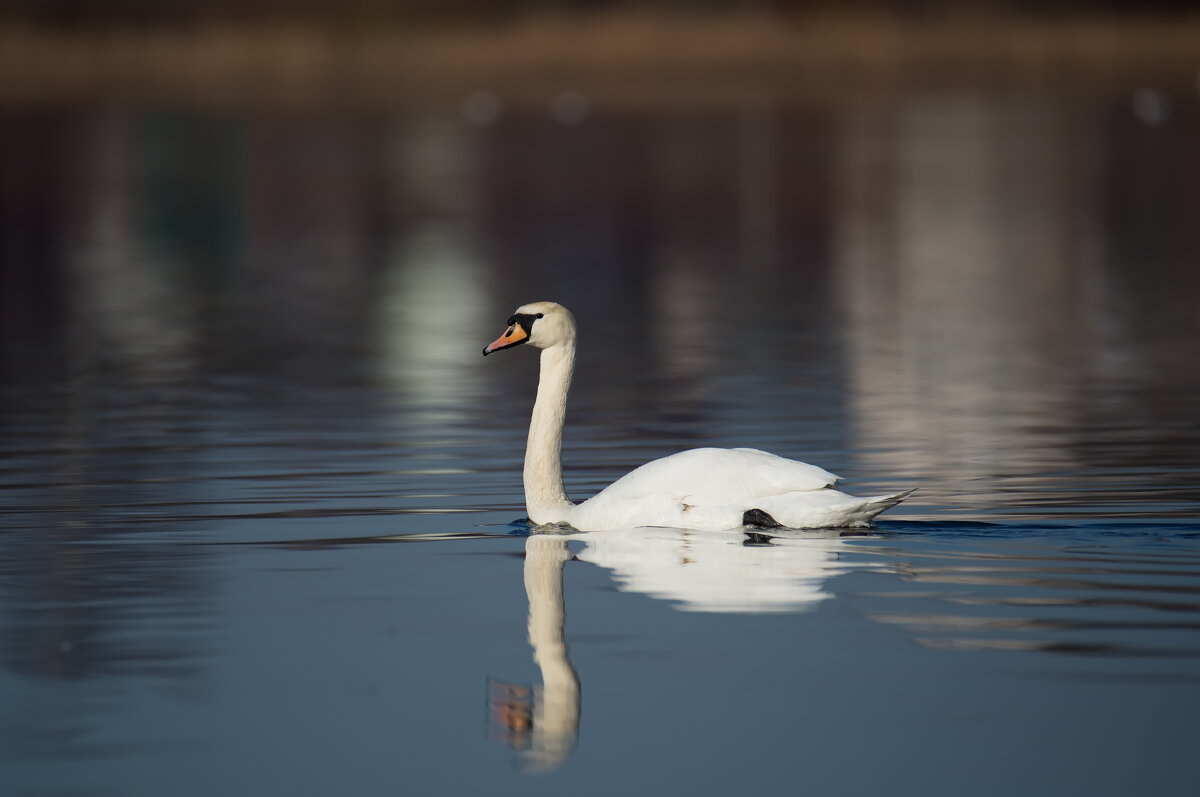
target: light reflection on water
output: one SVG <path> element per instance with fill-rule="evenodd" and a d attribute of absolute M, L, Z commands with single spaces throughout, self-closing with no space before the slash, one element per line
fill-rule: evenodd
<path fill-rule="evenodd" d="M 5 145 L 16 152 L 2 208 L 5 296 L 0 478 L 0 703 L 6 706 L 0 758 L 20 786 L 156 794 L 183 768 L 210 772 L 176 793 L 228 791 L 219 773 L 257 773 L 292 794 L 337 790 L 317 772 L 360 768 L 374 790 L 450 777 L 461 790 L 551 788 L 504 777 L 503 746 L 478 738 L 479 682 L 490 676 L 487 726 L 532 769 L 569 774 L 579 794 L 620 789 L 613 760 L 696 793 L 773 787 L 797 774 L 796 749 L 815 753 L 804 774 L 817 792 L 852 778 L 866 792 L 885 783 L 840 769 L 841 741 L 886 727 L 877 772 L 900 773 L 945 794 L 990 745 L 1041 761 L 1058 790 L 1126 793 L 1140 782 L 1119 761 L 1165 772 L 1159 793 L 1183 792 L 1200 625 L 1197 315 L 1195 136 L 1200 112 L 1180 101 L 1170 121 L 1147 129 L 1121 99 L 919 95 L 887 102 L 798 108 L 761 98 L 724 113 L 594 113 L 570 129 L 515 112 L 484 131 L 438 116 L 274 118 L 163 110 L 7 118 Z M 581 320 L 581 360 L 567 428 L 567 490 L 582 498 L 642 462 L 695 444 L 751 445 L 806 459 L 845 475 L 854 493 L 922 487 L 872 534 L 706 535 L 667 529 L 606 535 L 527 536 L 518 477 L 536 365 L 529 351 L 483 361 L 478 351 L 516 304 L 541 297 L 566 302 Z M 1027 786 L 1016 772 L 981 788 L 1000 794 Z M 411 782 L 372 762 L 393 760 L 402 749 Z M 989 720 L 964 736 L 962 716 Z"/>

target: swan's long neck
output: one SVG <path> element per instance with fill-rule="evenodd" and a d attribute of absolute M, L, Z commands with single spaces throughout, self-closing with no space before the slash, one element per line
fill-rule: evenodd
<path fill-rule="evenodd" d="M 552 523 L 564 520 L 566 510 L 572 506 L 565 493 L 562 477 L 561 458 L 562 435 L 565 419 L 566 402 L 574 368 L 575 346 L 572 339 L 542 350 L 540 361 L 540 378 L 529 430 L 523 475 L 527 510 L 531 521 L 540 524 Z"/>

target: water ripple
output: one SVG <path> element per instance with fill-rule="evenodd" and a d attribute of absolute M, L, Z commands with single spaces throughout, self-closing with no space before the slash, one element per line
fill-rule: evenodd
<path fill-rule="evenodd" d="M 1120 534 L 1104 542 L 1096 538 L 1082 546 L 1067 532 L 1061 541 L 1042 532 L 1035 540 L 1014 535 L 994 540 L 984 549 L 981 540 L 972 545 L 952 545 L 945 541 L 905 537 L 888 539 L 886 547 L 863 542 L 862 547 L 892 563 L 885 572 L 906 586 L 902 589 L 862 591 L 855 596 L 866 603 L 863 614 L 868 620 L 901 629 L 918 645 L 933 650 L 979 652 L 1038 652 L 1104 659 L 1189 660 L 1200 656 L 1200 551 L 1186 537 L 1172 536 L 1173 549 L 1169 553 L 1153 551 L 1154 539 Z"/>

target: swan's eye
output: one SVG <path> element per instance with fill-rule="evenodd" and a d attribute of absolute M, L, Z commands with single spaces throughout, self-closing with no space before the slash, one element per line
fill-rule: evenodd
<path fill-rule="evenodd" d="M 527 333 L 531 330 L 533 323 L 538 319 L 545 316 L 540 313 L 536 314 L 516 314 L 508 319 L 509 326 L 516 324 L 521 326 Z"/>

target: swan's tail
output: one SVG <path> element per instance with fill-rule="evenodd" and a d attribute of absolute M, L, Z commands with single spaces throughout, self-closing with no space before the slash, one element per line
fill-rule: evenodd
<path fill-rule="evenodd" d="M 763 528 L 816 529 L 841 528 L 869 528 L 873 518 L 908 497 L 914 490 L 888 495 L 866 497 L 852 496 L 834 489 L 799 491 L 757 500 L 754 508 L 743 512 L 742 525 Z"/>
<path fill-rule="evenodd" d="M 917 490 L 919 488 L 913 488 L 896 494 L 866 498 L 861 507 L 861 513 L 855 518 L 856 522 L 868 523 L 876 516 L 901 502 Z"/>

